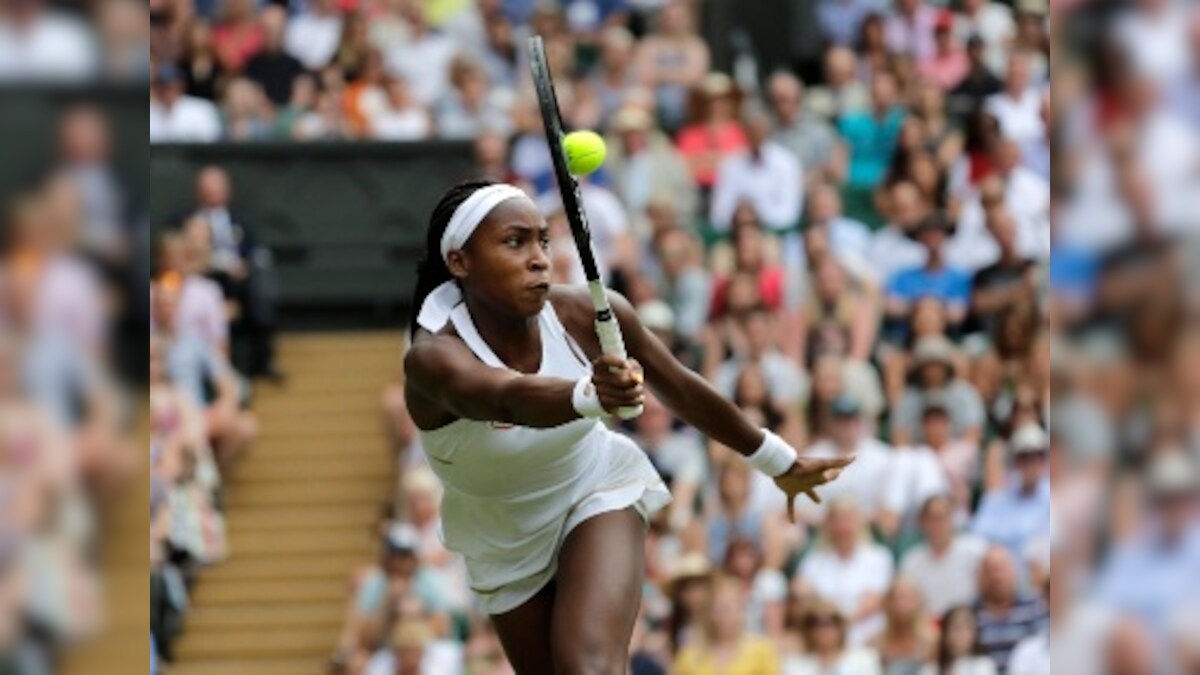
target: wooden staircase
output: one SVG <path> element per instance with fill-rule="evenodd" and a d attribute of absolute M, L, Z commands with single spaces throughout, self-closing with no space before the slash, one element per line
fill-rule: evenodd
<path fill-rule="evenodd" d="M 322 675 L 343 619 L 350 572 L 374 559 L 376 545 L 371 533 L 381 505 L 394 494 L 394 463 L 384 435 L 379 403 L 382 388 L 401 368 L 401 335 L 394 333 L 289 335 L 280 340 L 280 366 L 289 376 L 284 386 L 258 385 L 254 405 L 261 431 L 260 439 L 226 483 L 226 511 L 230 542 L 230 560 L 203 572 L 193 592 L 192 608 L 169 675 Z"/>

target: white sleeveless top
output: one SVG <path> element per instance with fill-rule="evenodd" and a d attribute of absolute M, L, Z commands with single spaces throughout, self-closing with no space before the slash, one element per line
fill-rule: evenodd
<path fill-rule="evenodd" d="M 464 555 L 472 587 L 484 611 L 493 615 L 515 608 L 533 596 L 557 571 L 557 553 L 570 529 L 592 516 L 633 506 L 645 517 L 670 502 L 670 494 L 645 454 L 625 436 L 612 431 L 598 420 L 581 418 L 553 428 L 539 429 L 461 418 L 435 430 L 420 432 L 425 453 L 445 488 L 442 506 L 442 537 L 447 548 Z M 537 375 L 575 380 L 592 372 L 589 361 L 559 321 L 549 301 L 538 316 L 543 356 Z M 488 366 L 508 369 L 478 332 L 464 303 L 455 307 L 450 316 L 460 338 Z"/>

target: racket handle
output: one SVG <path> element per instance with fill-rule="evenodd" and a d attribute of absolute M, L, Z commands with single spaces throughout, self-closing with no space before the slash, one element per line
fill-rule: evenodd
<path fill-rule="evenodd" d="M 610 311 L 606 320 L 595 320 L 595 327 L 604 355 L 614 355 L 622 359 L 626 359 L 627 355 L 619 325 Z M 625 421 L 642 415 L 643 405 L 632 407 L 623 407 L 618 409 L 617 416 Z"/>

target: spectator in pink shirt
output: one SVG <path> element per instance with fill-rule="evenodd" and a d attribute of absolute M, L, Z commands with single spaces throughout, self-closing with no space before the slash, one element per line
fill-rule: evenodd
<path fill-rule="evenodd" d="M 922 77 L 937 84 L 943 91 L 953 90 L 964 80 L 970 67 L 970 63 L 965 50 L 958 40 L 953 30 L 954 20 L 952 13 L 943 10 L 939 15 L 934 31 L 935 39 L 935 51 L 930 57 L 921 61 L 918 65 L 919 72 Z"/>
<path fill-rule="evenodd" d="M 704 190 L 711 190 L 716 180 L 717 170 L 723 159 L 744 149 L 749 145 L 737 115 L 738 103 L 736 90 L 730 76 L 714 72 L 705 77 L 698 92 L 700 103 L 698 107 L 701 113 L 695 116 L 695 121 L 681 129 L 676 139 L 676 143 L 698 185 Z"/>
<path fill-rule="evenodd" d="M 201 228 L 208 227 L 202 218 L 194 216 L 187 221 L 181 232 L 169 232 L 162 237 L 160 244 L 160 257 L 164 274 L 174 274 L 180 277 L 180 294 L 175 327 L 176 332 L 193 334 L 228 356 L 229 327 L 227 310 L 223 294 L 218 284 L 202 275 L 210 255 L 208 240 Z"/>
<path fill-rule="evenodd" d="M 935 52 L 934 28 L 938 21 L 939 11 L 925 4 L 924 0 L 897 0 L 895 10 L 888 16 L 885 29 L 888 44 L 893 52 L 910 55 L 919 61 L 923 61 L 931 57 Z"/>
<path fill-rule="evenodd" d="M 265 40 L 263 29 L 255 15 L 253 0 L 230 0 L 227 4 L 224 16 L 213 32 L 213 40 L 220 65 L 228 72 L 241 72 L 247 61 L 263 48 Z"/>

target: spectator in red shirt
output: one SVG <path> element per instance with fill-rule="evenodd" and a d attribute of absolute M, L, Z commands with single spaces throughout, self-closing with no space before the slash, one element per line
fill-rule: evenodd
<path fill-rule="evenodd" d="M 213 38 L 221 66 L 227 71 L 240 72 L 250 57 L 263 49 L 265 39 L 262 27 L 254 14 L 252 0 L 229 0 L 224 17 L 215 28 Z"/>
<path fill-rule="evenodd" d="M 953 90 L 964 80 L 970 68 L 970 62 L 965 50 L 959 42 L 953 30 L 954 19 L 950 12 L 942 12 L 935 26 L 935 49 L 933 54 L 918 64 L 919 72 L 922 77 L 935 83 L 944 91 Z"/>

